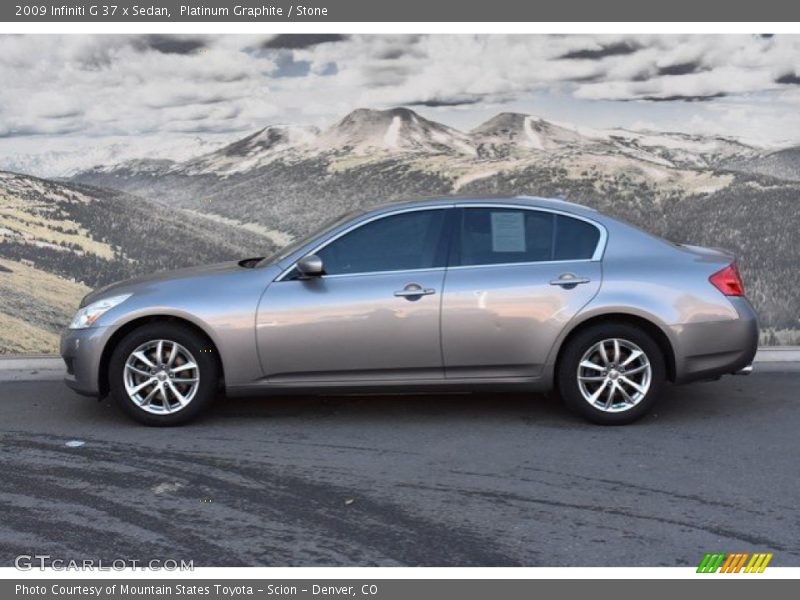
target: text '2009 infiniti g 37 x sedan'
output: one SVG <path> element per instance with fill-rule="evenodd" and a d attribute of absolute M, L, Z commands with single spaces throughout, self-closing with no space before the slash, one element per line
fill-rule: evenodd
<path fill-rule="evenodd" d="M 682 383 L 750 370 L 758 339 L 757 317 L 746 299 L 734 258 L 721 250 L 673 244 L 588 208 L 557 200 L 519 197 L 503 199 L 440 199 L 397 204 L 346 216 L 272 257 L 190 268 L 119 283 L 88 295 L 63 336 L 60 349 L 68 368 L 66 382 L 80 393 L 99 396 L 110 394 L 127 414 L 148 425 L 171 425 L 185 422 L 203 412 L 223 388 L 230 394 L 291 393 L 433 392 L 447 390 L 557 390 L 569 408 L 597 424 L 619 424 L 633 421 L 651 409 L 665 381 Z"/>

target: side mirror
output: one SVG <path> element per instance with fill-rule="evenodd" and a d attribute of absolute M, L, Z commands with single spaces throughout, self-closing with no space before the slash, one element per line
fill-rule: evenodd
<path fill-rule="evenodd" d="M 311 254 L 302 258 L 296 263 L 296 267 L 304 278 L 318 277 L 324 275 L 325 273 L 322 260 L 319 256 Z"/>

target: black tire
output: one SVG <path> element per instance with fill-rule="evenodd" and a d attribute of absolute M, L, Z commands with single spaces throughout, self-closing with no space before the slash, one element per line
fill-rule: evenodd
<path fill-rule="evenodd" d="M 206 338 L 191 328 L 178 324 L 166 322 L 154 322 L 138 328 L 127 334 L 115 347 L 110 360 L 108 376 L 110 394 L 124 413 L 139 422 L 149 426 L 171 426 L 184 424 L 196 418 L 209 407 L 217 395 L 220 376 L 220 369 L 215 350 Z M 197 365 L 198 379 L 196 393 L 184 407 L 165 414 L 154 414 L 141 408 L 127 393 L 124 379 L 128 357 L 139 347 L 153 340 L 163 340 L 175 342 L 190 352 Z"/>
<path fill-rule="evenodd" d="M 649 334 L 636 326 L 624 323 L 605 323 L 590 327 L 580 332 L 568 341 L 557 366 L 556 383 L 558 391 L 565 405 L 573 412 L 594 423 L 604 425 L 618 425 L 627 424 L 637 420 L 649 412 L 657 401 L 666 379 L 665 359 L 662 350 Z M 619 408 L 619 412 L 609 412 L 593 405 L 582 394 L 578 379 L 579 366 L 585 354 L 602 340 L 617 339 L 630 342 L 637 346 L 645 355 L 650 367 L 649 387 L 643 397 L 635 404 L 627 408 Z M 625 405 L 619 392 L 615 392 L 612 398 L 621 400 L 618 404 Z M 605 376 L 605 372 L 599 372 L 598 376 Z M 597 383 L 595 390 L 603 383 Z M 626 390 L 632 389 L 626 385 Z"/>

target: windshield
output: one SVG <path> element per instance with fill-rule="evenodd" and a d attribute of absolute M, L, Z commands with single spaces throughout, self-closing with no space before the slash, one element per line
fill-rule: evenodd
<path fill-rule="evenodd" d="M 259 262 L 259 266 L 263 266 L 275 263 L 281 261 L 314 239 L 352 219 L 363 211 L 359 210 L 355 210 L 339 216 L 327 221 L 311 233 L 296 240 L 269 256 L 263 259 Z"/>

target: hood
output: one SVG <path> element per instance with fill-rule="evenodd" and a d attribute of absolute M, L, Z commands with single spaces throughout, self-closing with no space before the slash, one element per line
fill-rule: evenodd
<path fill-rule="evenodd" d="M 144 284 L 195 278 L 204 276 L 248 268 L 247 264 L 251 259 L 247 259 L 243 261 L 233 261 L 185 268 L 169 271 L 164 271 L 120 281 L 95 290 L 83 298 L 80 305 L 81 308 L 98 300 L 109 296 L 128 292 L 130 288 Z"/>

